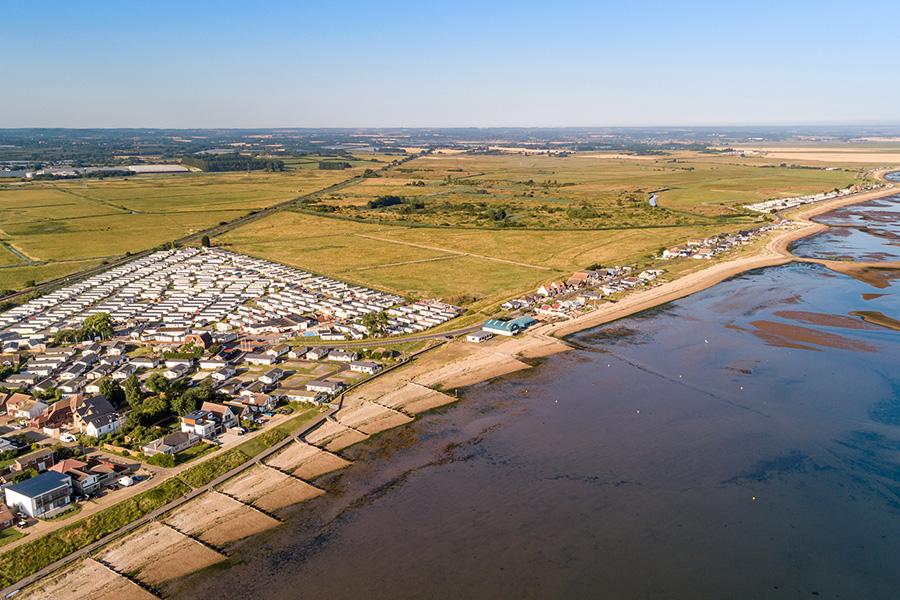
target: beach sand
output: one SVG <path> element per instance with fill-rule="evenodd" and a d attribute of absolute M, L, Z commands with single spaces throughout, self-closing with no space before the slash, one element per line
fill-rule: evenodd
<path fill-rule="evenodd" d="M 177 530 L 197 538 L 216 547 L 220 547 L 278 525 L 278 521 L 272 517 L 219 492 L 209 492 L 183 505 L 164 517 L 163 521 Z"/>
<path fill-rule="evenodd" d="M 288 446 L 282 451 L 267 460 L 266 464 L 283 471 L 290 472 L 295 476 L 305 480 L 311 480 L 321 475 L 344 468 L 352 463 L 337 455 L 304 442 L 296 441 Z"/>
<path fill-rule="evenodd" d="M 106 566 L 92 559 L 87 558 L 27 588 L 17 597 L 26 600 L 118 600 L 124 598 L 131 600 L 154 600 L 156 597 L 125 577 L 118 574 Z"/>
<path fill-rule="evenodd" d="M 157 587 L 164 583 L 187 575 L 221 561 L 225 560 L 225 556 L 168 526 L 157 522 L 153 522 L 105 548 L 98 557 L 118 572 L 130 574 L 146 584 Z"/>
<path fill-rule="evenodd" d="M 325 493 L 323 490 L 271 467 L 257 465 L 244 471 L 228 481 L 221 488 L 222 492 L 232 497 L 268 512 L 274 512 L 285 507 L 305 501 Z"/>

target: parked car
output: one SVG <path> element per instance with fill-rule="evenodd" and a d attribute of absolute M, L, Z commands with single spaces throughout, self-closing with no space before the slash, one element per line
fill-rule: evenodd
<path fill-rule="evenodd" d="M 60 436 L 60 441 L 63 442 L 68 443 L 72 443 L 76 441 L 76 440 L 75 436 L 70 433 L 62 433 Z"/>

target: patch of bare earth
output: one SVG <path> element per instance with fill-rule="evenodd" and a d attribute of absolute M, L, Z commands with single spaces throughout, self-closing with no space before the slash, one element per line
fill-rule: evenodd
<path fill-rule="evenodd" d="M 180 531 L 186 533 L 212 545 L 219 547 L 276 526 L 279 522 L 270 516 L 227 496 L 217 492 L 208 492 L 186 503 L 167 515 L 163 521 Z"/>
<path fill-rule="evenodd" d="M 336 452 L 366 439 L 370 436 L 346 426 L 330 418 L 302 438 L 307 442 L 320 447 L 332 452 Z"/>
<path fill-rule="evenodd" d="M 155 596 L 128 579 L 95 560 L 88 558 L 58 573 L 42 579 L 24 590 L 18 597 L 27 600 L 118 600 L 125 597 L 131 600 L 155 600 Z"/>
<path fill-rule="evenodd" d="M 298 441 L 289 445 L 282 451 L 267 460 L 267 464 L 281 470 L 293 473 L 297 477 L 308 480 L 312 479 L 326 473 L 344 468 L 351 463 L 341 457 L 304 442 Z"/>
<path fill-rule="evenodd" d="M 168 526 L 158 522 L 153 522 L 106 548 L 99 557 L 104 562 L 110 565 L 116 571 L 129 574 L 156 588 L 165 582 L 185 576 L 221 561 L 225 560 L 225 556 Z"/>
<path fill-rule="evenodd" d="M 334 416 L 340 423 L 369 435 L 390 429 L 411 422 L 412 418 L 400 412 L 373 402 L 364 401 L 338 411 Z"/>
<path fill-rule="evenodd" d="M 269 467 L 257 465 L 239 474 L 225 483 L 221 488 L 223 492 L 239 500 L 253 505 L 263 510 L 273 512 L 291 505 L 305 501 L 325 493 L 324 491 L 296 478 Z"/>

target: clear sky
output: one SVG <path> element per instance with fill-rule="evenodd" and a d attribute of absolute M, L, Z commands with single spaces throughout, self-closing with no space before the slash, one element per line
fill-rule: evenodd
<path fill-rule="evenodd" d="M 157 0 L 120 2 L 47 0 L 4 6 L 0 36 L 0 127 L 137 127 L 588 126 L 710 124 L 900 123 L 900 1 L 714 1 L 617 2 L 421 0 L 417 2 L 322 0 L 314 2 Z"/>

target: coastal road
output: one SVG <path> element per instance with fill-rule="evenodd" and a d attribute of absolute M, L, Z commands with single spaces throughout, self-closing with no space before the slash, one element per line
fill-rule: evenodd
<path fill-rule="evenodd" d="M 162 515 L 205 493 L 212 491 L 219 485 L 245 470 L 260 463 L 265 459 L 297 440 L 327 420 L 340 408 L 331 406 L 327 411 L 321 413 L 299 432 L 286 438 L 252 458 L 213 480 L 201 488 L 197 488 L 133 522 L 129 523 L 94 542 L 53 563 L 29 576 L 1 590 L 0 595 L 6 598 L 76 560 L 89 555 L 100 548 L 136 529 L 158 518 Z"/>

